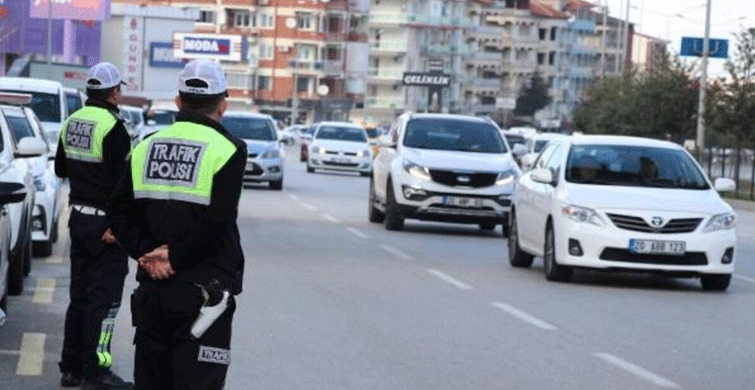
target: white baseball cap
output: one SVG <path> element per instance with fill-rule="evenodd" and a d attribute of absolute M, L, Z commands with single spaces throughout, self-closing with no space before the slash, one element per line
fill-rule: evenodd
<path fill-rule="evenodd" d="M 126 86 L 126 83 L 122 81 L 119 71 L 112 63 L 102 62 L 97 64 L 89 69 L 87 75 L 86 88 L 91 89 L 106 89 L 114 87 L 121 84 Z"/>
<path fill-rule="evenodd" d="M 178 80 L 178 88 L 180 92 L 204 95 L 215 95 L 227 93 L 227 83 L 223 71 L 218 63 L 210 60 L 194 60 L 186 64 L 185 68 L 180 74 Z"/>

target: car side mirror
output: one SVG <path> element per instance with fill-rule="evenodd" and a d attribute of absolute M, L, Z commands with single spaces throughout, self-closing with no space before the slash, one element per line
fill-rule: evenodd
<path fill-rule="evenodd" d="M 717 192 L 727 193 L 728 192 L 734 192 L 736 189 L 736 184 L 734 180 L 727 178 L 717 178 L 714 183 L 714 187 Z"/>
<path fill-rule="evenodd" d="M 10 182 L 0 182 L 0 205 L 4 205 L 14 203 L 22 202 L 26 198 L 27 194 L 26 188 L 24 184 L 20 183 Z"/>
<path fill-rule="evenodd" d="M 521 144 L 515 144 L 513 148 L 512 152 L 515 156 L 520 157 L 525 155 L 529 152 L 528 151 L 527 147 Z"/>
<path fill-rule="evenodd" d="M 531 179 L 535 182 L 545 184 L 553 184 L 554 180 L 553 173 L 549 169 L 545 168 L 541 168 L 530 171 Z"/>
<path fill-rule="evenodd" d="M 20 140 L 18 144 L 17 149 L 15 156 L 20 158 L 29 157 L 38 157 L 48 153 L 48 147 L 46 143 L 42 140 L 38 138 L 32 137 L 25 137 Z"/>

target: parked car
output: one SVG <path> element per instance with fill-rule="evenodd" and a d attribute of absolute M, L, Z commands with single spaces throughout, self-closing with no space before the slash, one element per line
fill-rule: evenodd
<path fill-rule="evenodd" d="M 289 135 L 293 140 L 295 144 L 301 142 L 301 135 L 307 130 L 308 126 L 306 125 L 294 125 L 288 127 L 283 130 L 284 133 Z"/>
<path fill-rule="evenodd" d="M 370 176 L 372 169 L 372 152 L 369 146 L 365 129 L 360 126 L 345 122 L 322 122 L 317 126 L 308 151 L 307 172 L 311 173 L 318 169 L 322 169 L 357 172 L 364 176 Z"/>
<path fill-rule="evenodd" d="M 515 183 L 520 171 L 496 124 L 490 119 L 456 115 L 438 114 L 415 114 L 407 113 L 400 116 L 390 130 L 389 143 L 385 144 L 375 160 L 369 195 L 369 221 L 377 223 L 385 222 L 387 230 L 402 230 L 405 218 L 479 225 L 482 230 L 493 230 L 499 224 L 503 225 L 506 234 L 506 220 Z"/>
<path fill-rule="evenodd" d="M 23 201 L 27 196 L 25 185 L 16 181 L 17 179 L 13 173 L 0 172 L 0 327 L 5 323 L 6 315 L 8 311 L 8 296 L 11 291 L 10 284 L 11 272 L 15 272 L 11 266 L 11 248 L 13 224 L 7 211 L 9 205 Z M 7 179 L 12 180 L 8 182 L 1 181 Z"/>
<path fill-rule="evenodd" d="M 531 138 L 527 139 L 526 145 L 527 149 L 527 153 L 520 158 L 520 166 L 524 172 L 529 171 L 532 167 L 535 161 L 548 142 L 554 139 L 565 137 L 564 135 L 553 133 L 542 133 L 536 135 Z"/>
<path fill-rule="evenodd" d="M 374 157 L 378 154 L 379 148 L 380 140 L 383 134 L 382 130 L 377 128 L 371 127 L 367 127 L 369 128 L 365 128 L 368 136 L 368 141 Z"/>
<path fill-rule="evenodd" d="M 308 159 L 309 151 L 309 144 L 312 142 L 314 134 L 319 124 L 313 124 L 308 127 L 306 131 L 302 133 L 301 137 L 300 152 L 300 161 L 305 163 Z"/>
<path fill-rule="evenodd" d="M 64 90 L 65 98 L 67 109 L 68 114 L 70 115 L 82 108 L 85 104 L 86 100 L 86 95 L 77 89 L 65 87 Z"/>
<path fill-rule="evenodd" d="M 137 107 L 121 105 L 123 106 L 119 106 L 122 115 L 126 121 L 126 127 L 130 137 L 132 139 L 132 143 L 136 143 L 139 139 L 139 136 L 145 133 L 146 124 L 144 119 L 145 113 L 144 109 Z"/>
<path fill-rule="evenodd" d="M 226 112 L 222 119 L 222 125 L 230 132 L 246 142 L 248 156 L 246 170 L 244 176 L 244 181 L 251 182 L 267 182 L 273 190 L 282 190 L 284 175 L 284 153 L 276 130 L 276 126 L 271 116 L 267 115 L 241 112 Z"/>
<path fill-rule="evenodd" d="M 151 135 L 161 130 L 170 126 L 175 123 L 178 110 L 176 109 L 168 108 L 166 109 L 154 109 L 149 112 L 146 125 L 138 137 L 138 142 L 140 142 Z"/>
<path fill-rule="evenodd" d="M 546 279 L 554 281 L 569 281 L 574 268 L 584 268 L 655 273 L 680 277 L 700 277 L 704 289 L 721 291 L 728 288 L 734 268 L 736 237 L 736 216 L 731 207 L 722 200 L 717 191 L 734 191 L 735 183 L 729 179 L 717 179 L 714 185 L 707 179 L 702 169 L 687 151 L 673 143 L 639 138 L 610 136 L 582 136 L 551 141 L 536 162 L 533 170 L 523 175 L 516 186 L 510 220 L 509 259 L 513 267 L 530 267 L 535 256 L 544 258 Z"/>
<path fill-rule="evenodd" d="M 511 151 L 514 158 L 521 167 L 521 159 L 528 151 L 527 146 L 528 138 L 518 132 L 503 130 L 502 133 L 506 142 L 508 146 Z"/>
<path fill-rule="evenodd" d="M 69 110 L 64 89 L 61 83 L 54 81 L 26 78 L 0 77 L 0 92 L 24 93 L 32 95 L 32 100 L 30 106 L 41 122 L 44 128 L 45 137 L 49 143 L 53 154 L 57 152 L 57 143 L 59 138 L 61 125 L 69 115 L 72 114 Z"/>
<path fill-rule="evenodd" d="M 22 201 L 13 203 L 6 206 L 11 225 L 11 233 L 9 265 L 9 270 L 7 280 L 8 285 L 7 290 L 10 295 L 19 295 L 23 290 L 23 278 L 31 271 L 32 243 L 32 211 L 36 202 L 34 167 L 31 160 L 42 158 L 49 151 L 48 144 L 38 137 L 24 137 L 16 141 L 13 128 L 19 123 L 27 123 L 26 114 L 22 106 L 27 105 L 34 100 L 30 94 L 0 93 L 0 168 L 0 182 L 14 183 L 24 186 L 25 197 Z"/>
<path fill-rule="evenodd" d="M 27 156 L 17 153 L 17 161 L 21 162 L 20 170 L 28 169 L 31 173 L 35 191 L 35 201 L 31 219 L 31 230 L 33 246 L 33 252 L 34 256 L 46 257 L 51 255 L 53 244 L 57 241 L 58 223 L 60 214 L 61 186 L 61 181 L 54 173 L 54 163 L 48 159 L 53 154 L 45 140 L 41 123 L 31 108 L 23 107 L 25 118 L 17 116 L 13 113 L 6 113 L 6 119 L 14 139 L 14 146 L 17 150 L 20 143 L 24 138 L 36 138 L 46 147 L 43 155 L 38 157 L 32 156 Z M 26 163 L 26 169 L 22 163 Z"/>

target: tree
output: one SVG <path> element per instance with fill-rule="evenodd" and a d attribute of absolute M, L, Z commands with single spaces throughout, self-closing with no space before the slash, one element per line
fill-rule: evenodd
<path fill-rule="evenodd" d="M 541 76 L 539 73 L 535 73 L 526 86 L 522 90 L 516 102 L 515 114 L 523 116 L 533 117 L 536 112 L 546 107 L 551 103 L 552 99 L 549 93 L 549 86 Z"/>

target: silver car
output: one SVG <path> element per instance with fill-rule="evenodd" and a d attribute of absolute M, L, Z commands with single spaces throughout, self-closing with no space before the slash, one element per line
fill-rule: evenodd
<path fill-rule="evenodd" d="M 246 142 L 248 155 L 246 170 L 244 176 L 245 182 L 268 182 L 271 188 L 275 190 L 282 190 L 284 171 L 284 154 L 273 119 L 269 115 L 240 112 L 226 112 L 223 117 L 222 124 L 228 131 Z"/>

